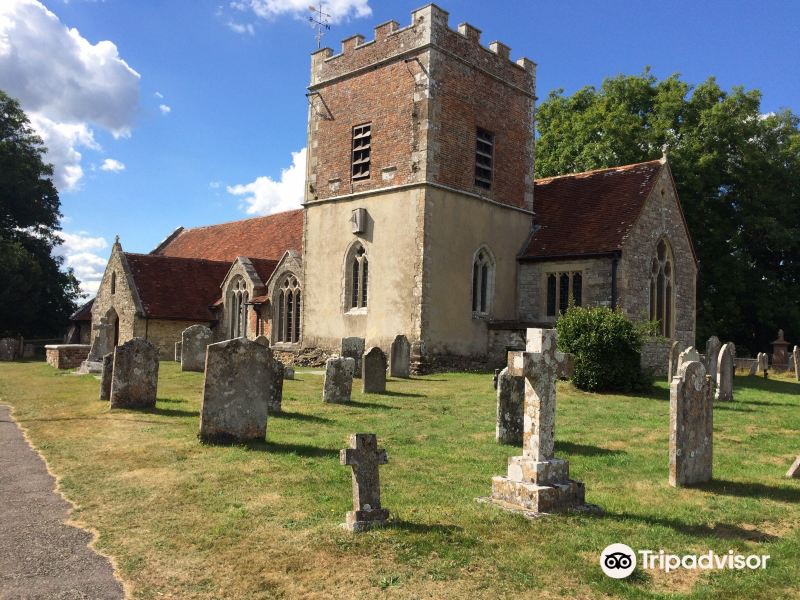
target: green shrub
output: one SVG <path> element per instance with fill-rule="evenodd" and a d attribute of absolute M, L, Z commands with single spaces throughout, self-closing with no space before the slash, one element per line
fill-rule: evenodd
<path fill-rule="evenodd" d="M 571 307 L 557 319 L 558 346 L 561 351 L 572 353 L 575 357 L 575 367 L 572 381 L 580 389 L 588 391 L 630 391 L 647 387 L 650 383 L 640 367 L 640 353 L 646 326 L 639 326 L 633 323 L 620 311 L 602 307 Z"/>

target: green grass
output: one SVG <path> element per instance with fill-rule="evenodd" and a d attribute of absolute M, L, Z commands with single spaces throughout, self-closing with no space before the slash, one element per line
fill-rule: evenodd
<path fill-rule="evenodd" d="M 800 598 L 800 483 L 782 477 L 800 450 L 800 385 L 786 378 L 736 377 L 734 403 L 714 407 L 714 481 L 700 488 L 678 489 L 668 487 L 668 389 L 663 382 L 648 396 L 587 395 L 559 383 L 556 455 L 570 460 L 572 476 L 586 484 L 587 500 L 603 508 L 604 515 L 568 514 L 529 520 L 474 501 L 490 492 L 491 476 L 505 473 L 506 458 L 519 453 L 516 448 L 494 443 L 494 396 L 490 376 L 458 373 L 389 382 L 387 395 L 355 393 L 352 406 L 322 404 L 322 377 L 302 370 L 284 386 L 284 414 L 269 419 L 267 442 L 245 446 L 204 446 L 197 439 L 203 374 L 180 373 L 176 363 L 162 362 L 157 408 L 149 412 L 114 410 L 96 399 L 99 383 L 92 376 L 77 376 L 32 363 L 0 363 L 0 400 L 14 406 L 14 414 L 59 477 L 63 492 L 78 505 L 72 518 L 100 532 L 97 547 L 115 558 L 121 574 L 137 598 L 559 598 Z M 351 504 L 350 469 L 339 465 L 338 452 L 353 432 L 375 432 L 390 459 L 381 470 L 383 504 L 393 513 L 391 527 L 356 536 L 338 528 Z M 599 552 L 612 542 L 678 554 L 733 551 L 771 556 L 768 569 L 756 572 L 638 571 L 624 582 L 606 578 L 598 567 Z"/>

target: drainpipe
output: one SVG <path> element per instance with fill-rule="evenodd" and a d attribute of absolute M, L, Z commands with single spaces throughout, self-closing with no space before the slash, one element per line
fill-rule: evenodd
<path fill-rule="evenodd" d="M 612 255 L 611 272 L 611 306 L 612 310 L 616 310 L 618 298 L 617 281 L 617 275 L 618 263 L 621 255 L 621 251 L 617 251 Z"/>

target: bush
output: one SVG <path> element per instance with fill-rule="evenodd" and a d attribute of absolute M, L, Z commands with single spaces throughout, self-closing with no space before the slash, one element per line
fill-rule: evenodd
<path fill-rule="evenodd" d="M 640 354 L 646 326 L 638 326 L 630 321 L 621 311 L 602 307 L 571 307 L 557 319 L 558 344 L 559 350 L 575 355 L 575 367 L 572 381 L 580 389 L 588 391 L 621 391 L 625 392 L 645 388 L 650 384 L 640 365 Z"/>

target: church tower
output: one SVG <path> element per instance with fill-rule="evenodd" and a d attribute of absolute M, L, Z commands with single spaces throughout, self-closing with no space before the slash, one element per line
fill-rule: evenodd
<path fill-rule="evenodd" d="M 486 357 L 493 322 L 517 320 L 517 256 L 531 230 L 533 200 L 535 64 L 528 59 L 510 60 L 510 49 L 498 41 L 482 47 L 479 30 L 466 23 L 450 30 L 447 12 L 432 3 L 412 13 L 411 25 L 401 28 L 393 20 L 376 27 L 372 41 L 358 34 L 344 40 L 339 54 L 325 47 L 312 55 L 309 101 L 307 179 L 305 188 L 303 346 L 337 350 L 343 337 L 365 337 L 366 345 L 387 348 L 396 335 L 403 334 L 413 343 L 419 362 Z"/>

